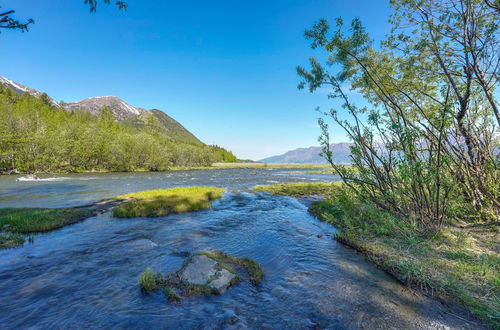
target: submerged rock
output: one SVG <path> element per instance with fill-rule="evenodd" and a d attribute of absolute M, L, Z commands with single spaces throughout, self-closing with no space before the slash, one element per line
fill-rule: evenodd
<path fill-rule="evenodd" d="M 170 274 L 165 280 L 160 272 L 154 277 L 151 270 L 147 270 L 148 274 L 149 282 L 153 281 L 156 283 L 149 283 L 144 280 L 145 274 L 141 278 L 140 283 L 143 289 L 147 291 L 152 291 L 152 289 L 163 289 L 164 293 L 170 301 L 179 301 L 183 298 L 189 296 L 216 294 L 222 294 L 230 287 L 242 281 L 248 280 L 253 284 L 257 284 L 263 279 L 263 270 L 257 263 L 250 259 L 246 258 L 238 258 L 230 256 L 219 251 L 205 251 L 190 256 L 184 262 L 183 266 L 177 271 Z M 146 288 L 143 283 L 148 283 Z"/>

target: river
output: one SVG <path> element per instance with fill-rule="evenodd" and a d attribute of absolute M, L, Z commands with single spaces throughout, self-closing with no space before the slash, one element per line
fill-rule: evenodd
<path fill-rule="evenodd" d="M 83 174 L 58 176 L 45 181 L 19 183 L 14 176 L 0 176 L 0 207 L 61 207 L 83 205 L 120 194 L 142 190 L 194 185 L 211 185 L 225 188 L 229 191 L 208 210 L 156 218 L 116 219 L 105 213 L 50 233 L 35 235 L 33 242 L 16 249 L 0 250 L 0 324 L 2 329 L 45 328 L 129 328 L 140 329 L 163 328 L 189 328 L 350 329 L 356 328 L 431 329 L 462 328 L 464 324 L 459 312 L 430 298 L 414 293 L 356 253 L 331 239 L 335 229 L 309 215 L 307 211 L 309 200 L 251 192 L 253 185 L 305 181 L 313 182 L 337 180 L 334 176 L 326 174 L 306 174 L 296 170 L 271 169 L 228 169 L 220 170 L 153 173 Z M 257 286 L 241 282 L 223 295 L 188 299 L 179 304 L 168 303 L 162 293 L 144 294 L 139 290 L 138 277 L 148 267 L 166 274 L 179 268 L 187 253 L 216 248 L 231 255 L 253 258 L 266 270 L 263 282 Z"/>

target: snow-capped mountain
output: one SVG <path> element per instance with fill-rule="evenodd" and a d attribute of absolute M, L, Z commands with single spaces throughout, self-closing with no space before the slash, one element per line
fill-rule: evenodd
<path fill-rule="evenodd" d="M 43 95 L 44 93 L 35 89 L 28 87 L 13 81 L 5 77 L 1 76 L 0 77 L 0 84 L 5 87 L 9 88 L 15 91 L 17 94 L 22 95 L 25 93 L 28 93 L 34 96 L 39 97 Z M 51 102 L 54 106 L 59 106 L 58 102 L 57 102 L 53 99 L 49 97 L 49 98 Z"/>
<path fill-rule="evenodd" d="M 134 107 L 119 98 L 115 96 L 102 96 L 100 97 L 94 97 L 88 98 L 78 102 L 68 103 L 62 103 L 61 106 L 63 106 L 66 111 L 72 112 L 79 109 L 84 110 L 90 112 L 94 116 L 98 117 L 103 106 L 107 106 L 110 110 L 112 115 L 119 121 L 131 118 L 139 115 L 145 112 L 147 110 L 140 108 Z"/>

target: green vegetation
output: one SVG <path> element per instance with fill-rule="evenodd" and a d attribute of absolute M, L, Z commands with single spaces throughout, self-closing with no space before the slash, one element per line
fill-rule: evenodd
<path fill-rule="evenodd" d="M 148 129 L 153 130 L 161 135 L 176 141 L 182 141 L 186 143 L 203 146 L 203 143 L 179 123 L 165 113 L 159 110 L 153 109 L 131 118 L 127 119 L 122 122 L 125 126 L 132 127 L 141 130 Z"/>
<path fill-rule="evenodd" d="M 496 52 L 500 27 L 498 23 L 498 7 L 487 1 L 424 0 L 420 1 L 392 0 L 393 13 L 390 19 L 393 29 L 381 45 L 375 45 L 359 19 L 355 19 L 348 27 L 341 18 L 336 19 L 334 28 L 323 18 L 304 33 L 312 47 L 322 49 L 327 62 L 323 64 L 314 58 L 310 58 L 310 68 L 298 67 L 297 71 L 302 79 L 298 88 L 307 88 L 312 92 L 323 87 L 331 88 L 330 98 L 337 98 L 341 108 L 333 108 L 320 119 L 322 153 L 351 192 L 394 214 L 406 218 L 424 232 L 440 231 L 448 222 L 458 220 L 469 222 L 494 222 L 500 218 L 500 160 L 498 152 L 500 137 L 497 133 L 500 119 L 496 89 L 500 66 L 490 66 L 500 60 L 500 55 Z M 330 121 L 341 127 L 351 139 L 352 168 L 335 164 L 330 147 L 329 125 Z M 364 97 L 366 104 L 358 106 L 349 89 Z"/>
<path fill-rule="evenodd" d="M 83 110 L 70 113 L 52 105 L 49 98 L 44 96 L 38 98 L 27 94 L 20 96 L 11 90 L 0 86 L 0 173 L 24 172 L 28 173 L 47 172 L 133 171 L 161 171 L 177 166 L 211 166 L 213 162 L 235 161 L 234 155 L 219 146 L 205 146 L 186 131 L 183 135 L 179 131 L 170 132 L 158 125 L 158 121 L 150 120 L 140 127 L 135 127 L 116 121 L 105 106 L 98 119 Z"/>
<path fill-rule="evenodd" d="M 16 233 L 1 233 L 0 236 L 0 249 L 4 249 L 11 248 L 24 244 L 25 240 L 24 236 L 20 234 Z"/>
<path fill-rule="evenodd" d="M 169 287 L 165 287 L 163 290 L 164 295 L 165 295 L 170 302 L 179 302 L 181 301 L 181 297 L 171 289 Z"/>
<path fill-rule="evenodd" d="M 366 200 L 361 199 L 351 192 L 348 186 L 340 185 L 331 186 L 314 183 L 314 190 L 307 186 L 294 184 L 269 186 L 269 192 L 284 194 L 289 191 L 294 196 L 302 196 L 310 193 L 324 195 L 328 200 L 313 203 L 309 211 L 318 218 L 335 226 L 339 231 L 335 238 L 340 242 L 355 249 L 364 254 L 373 262 L 406 284 L 427 291 L 444 299 L 453 301 L 464 306 L 491 326 L 496 327 L 500 325 L 500 252 L 500 229 L 494 225 L 485 226 L 465 225 L 464 229 L 459 223 L 449 224 L 438 232 L 422 233 L 417 225 L 380 208 Z"/>
<path fill-rule="evenodd" d="M 464 306 L 494 328 L 500 327 L 500 243 L 498 227 L 493 226 L 473 227 L 466 229 L 450 225 L 437 232 L 430 234 L 422 234 L 416 226 L 374 206 L 362 202 L 344 193 L 339 193 L 332 200 L 314 203 L 309 210 L 319 218 L 334 225 L 339 231 L 337 240 L 363 253 L 376 264 L 408 285 L 417 287 L 444 299 L 454 301 Z"/>
<path fill-rule="evenodd" d="M 12 14 L 16 11 L 10 10 L 0 14 L 0 29 L 16 29 L 24 32 L 28 31 L 29 25 L 34 24 L 34 20 L 30 18 L 23 22 L 6 15 Z M 84 4 L 89 6 L 90 12 L 95 12 L 97 9 L 98 0 L 84 0 Z M 119 10 L 123 10 L 126 11 L 128 7 L 127 3 L 123 1 L 117 0 L 115 4 Z M 110 4 L 112 0 L 105 0 L 101 2 L 106 4 Z"/>
<path fill-rule="evenodd" d="M 5 248 L 12 248 L 24 244 L 25 240 L 23 234 L 41 232 L 45 232 L 59 228 L 80 221 L 92 212 L 88 210 L 66 208 L 52 209 L 30 208 L 4 208 L 0 210 L 0 229 L 7 233 L 0 233 L 0 249 Z"/>
<path fill-rule="evenodd" d="M 147 268 L 140 277 L 139 279 L 139 283 L 142 289 L 147 292 L 150 292 L 156 289 L 157 289 L 157 285 L 156 278 L 152 270 L 153 269 Z"/>
<path fill-rule="evenodd" d="M 63 227 L 63 226 L 74 223 L 86 217 L 87 211 L 79 209 L 67 208 L 52 209 L 26 208 L 17 209 L 15 208 L 5 208 L 0 210 L 0 226 L 3 230 L 18 233 L 25 233 L 44 232 Z"/>
<path fill-rule="evenodd" d="M 210 282 L 214 280 L 217 276 L 212 276 L 207 283 L 203 285 L 189 283 L 180 279 L 179 274 L 191 261 L 193 257 L 203 255 L 217 261 L 219 270 L 224 269 L 236 275 L 231 281 L 229 285 L 235 285 L 243 280 L 247 280 L 256 285 L 260 283 L 264 276 L 264 272 L 261 266 L 250 258 L 239 258 L 230 256 L 220 251 L 205 251 L 196 254 L 192 254 L 184 260 L 183 264 L 180 270 L 171 274 L 165 279 L 161 273 L 154 275 L 153 271 L 149 268 L 145 270 L 139 279 L 139 284 L 142 290 L 146 292 L 151 292 L 161 288 L 164 294 L 170 302 L 179 302 L 183 297 L 198 296 L 205 296 L 219 293 L 218 291 L 210 287 Z"/>
<path fill-rule="evenodd" d="M 346 27 L 342 18 L 336 19 L 334 28 L 323 18 L 304 34 L 311 42 L 311 47 L 323 50 L 326 63 L 322 64 L 315 58 L 310 59 L 310 68 L 298 67 L 297 71 L 302 80 L 298 86 L 313 92 L 324 87 L 332 88 L 328 98 L 338 99 L 341 108 L 333 108 L 320 119 L 322 153 L 343 181 L 342 187 L 326 201 L 314 204 L 310 210 L 322 219 L 333 224 L 339 229 L 338 240 L 364 253 L 377 264 L 403 281 L 462 304 L 493 328 L 500 328 L 500 261 L 499 257 L 500 181 L 499 134 L 500 114 L 497 89 L 500 67 L 490 63 L 499 63 L 498 42 L 500 27 L 498 23 L 498 2 L 484 1 L 426 0 L 418 1 L 392 0 L 391 31 L 381 45 L 374 45 L 359 18 Z M 352 167 L 346 167 L 335 163 L 330 148 L 330 122 L 342 128 L 351 141 Z M 365 104 L 358 106 L 352 92 L 364 96 Z"/>
<path fill-rule="evenodd" d="M 248 274 L 251 283 L 256 285 L 260 283 L 264 276 L 264 272 L 261 266 L 257 263 L 251 259 L 247 258 L 239 258 L 230 256 L 220 251 L 206 251 L 198 254 L 201 255 L 205 255 L 210 258 L 215 260 L 232 273 L 236 273 L 232 267 L 240 266 L 244 267 L 244 268 Z"/>
<path fill-rule="evenodd" d="M 331 195 L 335 193 L 338 188 L 341 184 L 341 182 L 324 183 L 322 182 L 316 182 L 312 183 L 292 183 L 284 184 L 262 185 L 256 185 L 253 189 L 257 191 L 264 191 L 268 192 L 272 194 L 294 196 L 322 195 L 326 197 Z"/>
<path fill-rule="evenodd" d="M 180 187 L 169 189 L 145 191 L 118 196 L 114 199 L 125 199 L 131 201 L 121 204 L 113 209 L 113 216 L 121 218 L 142 217 L 151 217 L 164 216 L 173 213 L 180 213 L 194 211 L 209 208 L 212 201 L 220 198 L 226 190 L 222 188 L 210 187 Z"/>

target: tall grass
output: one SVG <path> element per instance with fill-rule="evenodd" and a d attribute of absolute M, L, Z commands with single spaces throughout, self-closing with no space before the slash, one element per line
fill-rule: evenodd
<path fill-rule="evenodd" d="M 417 287 L 444 299 L 453 301 L 462 305 L 494 328 L 500 328 L 500 265 L 498 227 L 477 227 L 470 229 L 448 226 L 438 232 L 430 234 L 422 234 L 416 225 L 395 216 L 388 212 L 375 207 L 341 190 L 330 200 L 314 203 L 309 210 L 319 218 L 334 225 L 339 231 L 336 237 L 337 240 L 363 253 L 372 261 L 408 285 Z"/>

